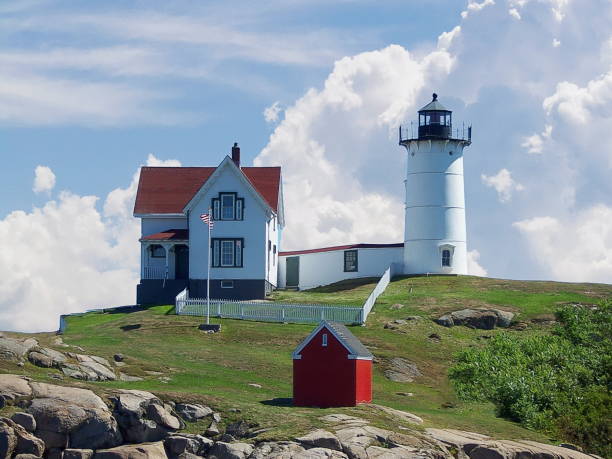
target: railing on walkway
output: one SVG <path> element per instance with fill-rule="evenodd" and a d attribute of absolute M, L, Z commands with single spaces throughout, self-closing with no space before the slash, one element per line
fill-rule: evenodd
<path fill-rule="evenodd" d="M 384 292 L 388 285 L 392 277 L 392 273 L 393 265 L 390 265 L 382 276 L 364 304 L 363 307 L 363 324 L 366 320 L 373 307 L 378 297 Z"/>
<path fill-rule="evenodd" d="M 143 279 L 162 279 L 166 278 L 166 268 L 164 267 L 149 267 L 145 266 L 143 269 Z"/>
<path fill-rule="evenodd" d="M 275 322 L 308 323 L 317 323 L 323 320 L 333 321 L 351 324 L 362 324 L 362 307 L 336 306 L 313 304 L 295 304 L 252 301 L 241 301 L 210 299 L 210 316 L 216 317 Z M 190 298 L 186 288 L 176 296 L 176 313 L 180 315 L 207 316 L 207 298 Z"/>

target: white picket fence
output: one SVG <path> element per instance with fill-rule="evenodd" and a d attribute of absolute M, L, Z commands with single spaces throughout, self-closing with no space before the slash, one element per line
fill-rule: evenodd
<path fill-rule="evenodd" d="M 363 322 L 362 315 L 363 309 L 359 307 L 322 305 L 316 304 L 298 304 L 274 303 L 251 301 L 239 301 L 211 299 L 209 311 L 211 317 L 229 318 L 260 321 L 302 323 L 317 323 L 322 320 L 334 321 L 351 324 L 359 324 Z M 207 316 L 207 300 L 203 298 L 189 298 L 187 288 L 176 296 L 176 313 L 180 315 Z"/>
<path fill-rule="evenodd" d="M 362 307 L 348 306 L 337 306 L 317 304 L 304 304 L 276 303 L 261 301 L 242 301 L 211 299 L 209 309 L 206 298 L 190 298 L 187 287 L 176 296 L 175 307 L 176 315 L 206 316 L 208 310 L 211 317 L 229 318 L 260 321 L 300 323 L 317 323 L 323 320 L 333 321 L 350 324 L 364 324 L 377 299 L 385 290 L 391 279 L 393 266 L 389 266 L 375 287 Z"/>

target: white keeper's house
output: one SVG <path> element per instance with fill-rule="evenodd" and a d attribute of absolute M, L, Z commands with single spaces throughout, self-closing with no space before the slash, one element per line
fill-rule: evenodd
<path fill-rule="evenodd" d="M 232 150 L 232 157 L 227 157 L 216 167 L 142 167 L 134 210 L 134 216 L 141 218 L 141 280 L 137 288 L 137 300 L 138 304 L 155 303 L 173 303 L 176 295 L 187 286 L 192 297 L 205 297 L 208 266 L 208 226 L 201 221 L 200 216 L 212 210 L 214 228 L 211 233 L 211 297 L 238 299 L 263 298 L 272 286 L 277 285 L 278 253 L 281 232 L 284 225 L 281 171 L 280 167 L 240 167 L 240 148 L 235 144 Z"/>
<path fill-rule="evenodd" d="M 211 236 L 210 297 L 225 299 L 262 299 L 275 287 L 306 289 L 352 278 L 381 276 L 391 265 L 393 274 L 419 275 L 426 274 L 467 274 L 467 256 L 463 164 L 463 149 L 471 144 L 471 127 L 453 128 L 452 112 L 440 104 L 435 93 L 432 101 L 420 110 L 418 122 L 400 128 L 399 143 L 408 151 L 405 187 L 405 226 L 403 243 L 373 244 L 364 243 L 281 252 L 281 238 L 284 221 L 281 167 L 241 167 L 240 148 L 234 143 L 231 158 L 227 157 L 216 167 L 142 167 L 133 215 L 142 219 L 141 246 L 141 280 L 137 290 L 137 303 L 170 303 L 187 286 L 191 297 L 206 297 L 208 261 L 208 227 L 200 219 L 200 215 L 212 210 L 214 228 Z"/>

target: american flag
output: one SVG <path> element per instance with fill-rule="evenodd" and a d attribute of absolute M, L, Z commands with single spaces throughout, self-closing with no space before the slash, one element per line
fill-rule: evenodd
<path fill-rule="evenodd" d="M 212 229 L 214 225 L 214 224 L 210 215 L 211 214 L 202 214 L 200 217 L 200 218 L 204 223 L 208 225 L 210 229 Z"/>

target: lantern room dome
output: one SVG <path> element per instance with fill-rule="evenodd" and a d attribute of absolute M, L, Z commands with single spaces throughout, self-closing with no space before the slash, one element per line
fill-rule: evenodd
<path fill-rule="evenodd" d="M 429 111 L 443 111 L 448 112 L 452 112 L 446 108 L 439 102 L 437 98 L 439 96 L 435 93 L 433 93 L 432 96 L 432 101 L 418 111 L 420 112 Z"/>

